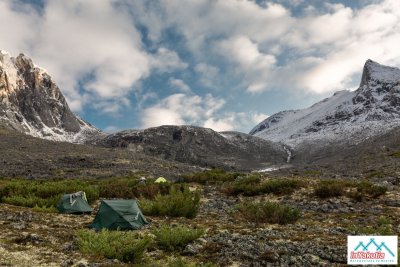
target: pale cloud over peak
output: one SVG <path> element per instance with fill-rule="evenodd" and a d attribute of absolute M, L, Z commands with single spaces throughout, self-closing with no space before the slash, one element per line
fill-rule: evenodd
<path fill-rule="evenodd" d="M 216 98 L 209 94 L 203 97 L 198 95 L 178 93 L 179 94 L 173 94 L 163 99 L 158 103 L 143 110 L 141 114 L 141 127 L 145 128 L 164 125 L 182 125 L 187 124 L 194 125 L 198 125 L 211 128 L 218 131 L 225 130 L 230 130 L 234 127 L 231 121 L 224 118 L 219 118 L 220 115 L 217 114 L 225 104 L 224 100 Z"/>
<path fill-rule="evenodd" d="M 204 97 L 192 94 L 190 95 L 180 93 L 176 94 L 173 94 L 163 99 L 156 104 L 141 111 L 141 127 L 144 128 L 166 125 L 196 125 L 212 129 L 216 131 L 230 131 L 244 127 L 249 129 L 267 117 L 266 115 L 259 113 L 252 112 L 248 113 L 240 112 L 220 112 L 226 103 L 223 99 L 216 98 L 209 94 Z"/>
<path fill-rule="evenodd" d="M 224 102 L 223 100 L 216 99 L 209 95 L 203 98 L 197 95 L 188 95 L 181 93 L 173 94 L 163 99 L 158 103 L 143 110 L 141 118 L 141 127 L 145 128 L 164 125 L 174 125 L 191 124 L 198 125 L 204 118 L 212 115 L 216 111 L 223 106 Z"/>

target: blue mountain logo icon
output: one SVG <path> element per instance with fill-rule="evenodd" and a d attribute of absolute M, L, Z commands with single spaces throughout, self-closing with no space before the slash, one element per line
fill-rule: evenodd
<path fill-rule="evenodd" d="M 370 241 L 366 244 L 368 245 L 364 245 L 364 244 L 361 240 L 354 250 L 355 251 L 361 249 L 364 251 L 368 251 L 370 246 L 373 245 L 375 246 L 377 252 L 378 251 L 382 251 L 382 249 L 385 249 L 391 256 L 395 257 L 395 254 L 386 246 L 385 242 L 381 242 L 381 244 L 379 245 L 376 243 L 374 238 L 370 238 Z"/>

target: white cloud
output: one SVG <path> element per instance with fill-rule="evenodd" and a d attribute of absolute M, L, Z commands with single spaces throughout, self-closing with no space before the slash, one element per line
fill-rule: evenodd
<path fill-rule="evenodd" d="M 296 7 L 303 3 L 304 3 L 305 0 L 275 0 L 275 2 L 283 4 L 287 4 L 287 5 Z"/>
<path fill-rule="evenodd" d="M 115 98 L 117 99 L 113 99 L 98 101 L 91 103 L 93 107 L 103 114 L 112 114 L 115 116 L 119 115 L 118 114 L 122 109 L 130 106 L 130 100 L 127 98 Z M 89 100 L 92 96 L 88 96 Z M 84 97 L 82 101 L 85 101 Z"/>
<path fill-rule="evenodd" d="M 203 127 L 208 128 L 210 128 L 216 131 L 230 131 L 234 130 L 233 119 L 232 117 L 227 117 L 229 118 L 224 118 L 220 119 L 210 118 L 205 121 L 203 125 Z"/>
<path fill-rule="evenodd" d="M 0 25 L 3 25 L 0 28 L 0 49 L 6 50 L 12 54 L 16 55 L 16 54 L 29 49 L 29 45 L 36 37 L 38 20 L 39 18 L 35 10 L 28 5 L 21 5 L 15 6 L 11 0 L 4 0 L 0 2 Z"/>
<path fill-rule="evenodd" d="M 111 134 L 114 133 L 121 131 L 122 129 L 116 126 L 110 125 L 104 128 L 104 132 Z"/>
<path fill-rule="evenodd" d="M 224 100 L 216 98 L 209 94 L 203 97 L 196 95 L 187 95 L 182 93 L 178 93 L 169 96 L 163 99 L 158 103 L 143 110 L 141 118 L 141 126 L 145 128 L 164 125 L 181 125 L 183 124 L 200 125 L 206 120 L 212 117 L 218 111 L 222 108 L 225 103 Z"/>
<path fill-rule="evenodd" d="M 141 127 L 146 128 L 164 125 L 195 125 L 210 128 L 216 131 L 231 131 L 237 129 L 243 129 L 248 130 L 255 126 L 254 125 L 267 117 L 266 115 L 254 112 L 245 113 L 243 112 L 223 112 L 222 109 L 226 102 L 220 98 L 216 98 L 209 94 L 204 97 L 192 94 L 190 95 L 180 93 L 171 95 L 163 99 L 158 103 L 150 107 L 144 109 L 141 113 Z"/>
<path fill-rule="evenodd" d="M 83 0 L 64 1 L 60 0 L 45 1 L 43 12 L 38 12 L 16 0 L 5 0 L 0 2 L 0 32 L 0 44 L 2 49 L 8 50 L 15 55 L 19 52 L 23 52 L 32 58 L 36 64 L 47 69 L 67 98 L 72 109 L 76 111 L 82 110 L 83 106 L 88 104 L 94 106 L 104 107 L 106 111 L 119 110 L 114 105 L 133 91 L 140 80 L 147 77 L 154 68 L 160 72 L 169 72 L 176 68 L 186 68 L 186 64 L 181 62 L 176 52 L 160 47 L 154 55 L 148 53 L 143 47 L 140 33 L 133 24 L 131 15 L 117 5 L 117 1 L 111 0 L 107 1 Z M 78 90 L 82 84 L 84 92 Z M 105 107 L 110 102 L 111 106 Z"/>
<path fill-rule="evenodd" d="M 322 8 L 313 7 L 303 11 L 301 16 L 293 16 L 288 8 L 292 6 L 299 6 L 307 2 L 299 0 L 278 0 L 287 7 L 265 1 L 259 6 L 253 1 L 244 1 L 232 0 L 218 1 L 198 0 L 194 1 L 160 0 L 149 5 L 134 3 L 142 6 L 141 11 L 146 10 L 145 15 L 138 14 L 140 22 L 148 28 L 153 39 L 157 41 L 162 37 L 163 29 L 175 29 L 184 36 L 187 47 L 196 58 L 207 64 L 207 60 L 215 62 L 215 52 L 227 60 L 224 68 L 228 72 L 220 75 L 220 79 L 243 78 L 240 86 L 252 93 L 260 92 L 271 89 L 290 90 L 305 90 L 317 93 L 324 93 L 354 85 L 354 74 L 359 74 L 367 57 L 386 64 L 400 65 L 400 50 L 394 47 L 399 43 L 400 22 L 399 5 L 398 0 L 366 1 L 363 7 L 352 9 L 341 4 L 323 4 Z M 160 14 L 160 21 L 156 20 L 155 14 Z"/>
<path fill-rule="evenodd" d="M 253 42 L 246 36 L 236 36 L 220 42 L 216 45 L 217 52 L 224 55 L 228 60 L 237 64 L 237 73 L 244 73 L 247 90 L 252 93 L 262 91 L 266 89 L 268 85 L 267 77 L 265 75 L 269 70 L 273 69 L 276 62 L 274 55 L 266 54 L 261 53 L 257 44 Z"/>
<path fill-rule="evenodd" d="M 168 125 L 195 124 L 194 123 L 199 120 L 202 115 L 205 111 L 205 106 L 201 97 L 196 95 L 190 96 L 180 93 L 171 95 L 162 100 L 157 104 L 153 106 L 147 108 L 143 110 L 141 118 L 142 127 L 146 128 L 155 126 Z"/>
<path fill-rule="evenodd" d="M 151 62 L 153 67 L 157 70 L 163 72 L 171 72 L 175 70 L 183 69 L 187 68 L 188 64 L 184 62 L 182 62 L 178 54 L 174 51 L 172 51 L 163 47 L 162 47 L 157 50 L 157 51 L 155 55 L 153 55 Z"/>
<path fill-rule="evenodd" d="M 256 112 L 251 114 L 251 120 L 254 126 L 255 125 L 256 125 L 268 118 L 269 116 L 265 114 Z"/>
<path fill-rule="evenodd" d="M 180 92 L 185 93 L 191 93 L 191 89 L 190 88 L 183 80 L 174 78 L 170 78 L 169 81 L 169 85 L 174 88 L 179 90 Z"/>
<path fill-rule="evenodd" d="M 93 0 L 45 1 L 44 10 L 40 13 L 16 0 L 1 0 L 0 5 L 0 25 L 7 25 L 0 28 L 0 47 L 15 54 L 22 51 L 33 58 L 35 63 L 48 69 L 68 99 L 71 107 L 76 111 L 88 104 L 106 112 L 118 112 L 128 104 L 131 93 L 141 93 L 144 97 L 138 97 L 138 109 L 143 111 L 143 126 L 167 124 L 194 123 L 198 125 L 212 125 L 220 130 L 245 124 L 244 119 L 253 122 L 262 115 L 222 112 L 226 100 L 210 95 L 195 95 L 196 86 L 187 83 L 192 71 L 197 79 L 196 85 L 203 85 L 205 90 L 219 88 L 230 90 L 241 88 L 252 94 L 270 90 L 304 91 L 323 94 L 334 90 L 352 87 L 357 83 L 353 78 L 359 74 L 367 57 L 384 64 L 400 66 L 400 10 L 398 0 L 369 1 L 358 9 L 352 9 L 341 4 L 323 4 L 322 8 L 311 6 L 294 14 L 288 9 L 293 5 L 300 9 L 309 4 L 303 0 L 276 0 L 281 4 L 265 1 L 260 5 L 252 1 L 230 0 L 198 0 L 188 1 L 174 0 L 138 1 L 118 0 L 99 1 Z M 171 73 L 182 70 L 182 80 L 171 78 L 166 86 L 176 87 L 182 93 L 172 95 L 147 108 L 145 106 L 157 100 L 158 96 L 147 88 L 139 88 L 140 82 L 152 74 Z M 148 36 L 143 36 L 134 23 L 147 28 Z M 83 85 L 83 92 L 78 89 L 79 85 Z M 177 34 L 169 38 L 169 33 Z"/>
<path fill-rule="evenodd" d="M 233 131 L 238 129 L 242 129 L 244 131 L 249 131 L 256 125 L 267 118 L 268 116 L 264 114 L 256 112 L 226 112 L 216 117 L 212 117 L 206 120 L 202 126 L 208 128 L 214 129 L 216 131 Z"/>
<path fill-rule="evenodd" d="M 198 78 L 201 84 L 209 88 L 216 88 L 216 87 L 219 83 L 220 76 L 220 72 L 218 68 L 209 64 L 204 63 L 200 63 L 196 65 L 195 64 L 194 70 L 198 76 Z"/>
<path fill-rule="evenodd" d="M 148 108 L 143 112 L 142 121 L 141 127 L 146 128 L 159 126 L 166 125 L 181 125 L 185 124 L 185 122 L 182 117 L 182 114 L 175 110 L 157 106 L 149 108 Z"/>

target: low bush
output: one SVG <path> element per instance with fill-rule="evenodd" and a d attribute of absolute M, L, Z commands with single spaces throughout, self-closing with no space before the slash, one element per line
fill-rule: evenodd
<path fill-rule="evenodd" d="M 145 199 L 141 199 L 139 202 L 142 211 L 145 215 L 156 216 L 163 216 L 180 217 L 193 218 L 197 215 L 200 203 L 200 192 L 198 191 L 191 192 L 187 185 L 176 185 L 170 188 L 169 194 L 164 195 L 160 194 L 156 195 L 152 200 Z"/>
<path fill-rule="evenodd" d="M 290 194 L 294 192 L 295 190 L 300 188 L 304 186 L 304 182 L 300 180 L 288 179 L 277 179 L 273 180 L 268 180 L 262 183 L 261 186 L 264 193 L 285 194 Z"/>
<path fill-rule="evenodd" d="M 37 206 L 41 207 L 46 206 L 56 206 L 57 203 L 62 195 L 66 193 L 72 193 L 78 191 L 85 191 L 89 203 L 90 203 L 99 198 L 99 192 L 97 187 L 86 182 L 78 180 L 67 180 L 59 181 L 61 180 L 45 181 L 32 181 L 16 179 L 17 180 L 5 180 L 0 187 L 0 202 L 21 206 L 32 207 Z"/>
<path fill-rule="evenodd" d="M 100 182 L 99 187 L 99 191 L 100 197 L 105 198 L 123 198 L 128 199 L 139 198 L 144 197 L 142 198 L 152 199 L 159 194 L 168 194 L 170 189 L 171 185 L 170 183 L 154 183 L 154 180 L 147 179 L 146 183 L 140 183 L 139 179 L 131 178 L 122 178 L 118 179 L 114 179 L 104 180 Z"/>
<path fill-rule="evenodd" d="M 48 206 L 50 207 L 44 206 L 40 206 L 36 205 L 33 207 L 33 211 L 37 212 L 52 213 L 58 213 L 57 207 L 56 209 L 54 206 Z"/>
<path fill-rule="evenodd" d="M 194 263 L 189 263 L 180 258 L 178 258 L 169 261 L 167 266 L 170 267 L 216 267 L 216 265 L 212 263 L 206 263 L 202 264 Z"/>
<path fill-rule="evenodd" d="M 314 193 L 317 197 L 322 198 L 327 198 L 336 197 L 344 195 L 345 191 L 345 187 L 348 184 L 341 180 L 323 180 L 325 181 L 320 181 L 319 186 L 318 184 L 314 190 Z"/>
<path fill-rule="evenodd" d="M 201 172 L 185 175 L 183 176 L 184 182 L 192 182 L 202 184 L 206 184 L 208 183 L 213 184 L 226 182 L 233 181 L 242 174 L 238 173 L 235 173 L 227 172 L 223 170 L 219 169 L 213 169 L 211 170 L 207 170 L 203 172 Z"/>
<path fill-rule="evenodd" d="M 97 233 L 92 230 L 80 230 L 77 234 L 77 244 L 79 249 L 82 253 L 100 256 L 111 259 L 117 259 L 123 262 L 133 262 L 135 263 L 140 262 L 144 254 L 151 242 L 151 238 L 147 237 L 141 237 L 135 232 L 131 232 L 113 231 L 103 230 Z"/>
<path fill-rule="evenodd" d="M 245 219 L 257 223 L 263 223 L 261 222 L 269 223 L 273 223 L 284 224 L 293 223 L 300 218 L 300 212 L 297 208 L 284 205 L 274 202 L 265 202 L 247 202 L 241 203 L 238 207 L 238 209 Z"/>
<path fill-rule="evenodd" d="M 356 232 L 356 234 L 365 235 L 394 235 L 396 234 L 395 230 L 393 226 L 393 221 L 389 218 L 382 216 L 380 216 L 372 225 L 368 226 L 352 225 L 346 228 L 348 229 L 348 230 Z"/>
<path fill-rule="evenodd" d="M 302 173 L 306 176 L 320 176 L 322 175 L 322 171 L 316 170 L 308 170 L 306 171 L 305 171 Z"/>
<path fill-rule="evenodd" d="M 366 176 L 367 179 L 376 178 L 382 178 L 386 176 L 384 175 L 386 175 L 384 170 L 371 170 Z"/>
<path fill-rule="evenodd" d="M 235 195 L 242 194 L 248 196 L 260 195 L 265 194 L 271 193 L 279 195 L 284 194 L 292 194 L 295 190 L 304 186 L 304 182 L 300 180 L 292 179 L 274 179 L 266 180 L 262 181 L 260 176 L 256 175 L 252 175 L 236 181 L 230 184 L 225 186 L 223 190 L 226 194 L 231 195 Z"/>
<path fill-rule="evenodd" d="M 400 158 L 400 151 L 397 151 L 392 153 L 389 155 L 396 158 Z"/>
<path fill-rule="evenodd" d="M 321 182 L 315 187 L 314 192 L 315 195 L 321 198 L 327 198 L 336 197 L 340 196 L 345 195 L 358 201 L 362 201 L 365 197 L 369 197 L 376 198 L 386 193 L 388 187 L 380 185 L 376 185 L 370 182 L 366 181 L 361 181 L 353 182 L 355 181 L 333 180 L 326 180 Z"/>
<path fill-rule="evenodd" d="M 224 186 L 222 189 L 223 192 L 228 195 L 236 195 L 240 194 L 249 195 L 256 195 L 259 191 L 260 193 L 259 187 L 260 181 L 261 183 L 261 179 L 260 175 L 251 175 L 243 177 L 242 177 L 234 182 Z"/>
<path fill-rule="evenodd" d="M 155 235 L 155 239 L 159 247 L 164 250 L 169 251 L 180 251 L 184 249 L 186 245 L 198 238 L 203 234 L 203 229 L 193 229 L 188 227 L 182 226 L 174 226 L 164 225 L 159 228 L 153 230 L 153 234 Z"/>
<path fill-rule="evenodd" d="M 357 191 L 362 194 L 365 195 L 372 196 L 370 197 L 376 198 L 386 193 L 387 189 L 387 187 L 382 185 L 376 185 L 372 183 L 365 181 L 364 181 L 356 184 Z"/>
<path fill-rule="evenodd" d="M 14 196 L 10 196 L 4 197 L 2 198 L 2 202 L 5 203 L 18 206 L 31 207 L 40 206 L 38 207 L 47 206 L 52 206 L 56 205 L 56 204 L 60 198 L 60 196 L 62 195 L 44 199 L 33 195 L 12 195 Z"/>

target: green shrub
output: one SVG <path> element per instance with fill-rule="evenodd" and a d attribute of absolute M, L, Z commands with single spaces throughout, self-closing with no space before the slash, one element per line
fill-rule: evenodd
<path fill-rule="evenodd" d="M 393 227 L 393 223 L 391 219 L 383 216 L 381 216 L 370 226 L 364 226 L 360 227 L 360 225 L 352 225 L 346 228 L 348 229 L 348 230 L 356 232 L 357 234 L 368 235 L 396 235 L 395 231 Z"/>
<path fill-rule="evenodd" d="M 292 194 L 295 190 L 304 186 L 304 182 L 300 180 L 292 179 L 274 179 L 266 180 L 262 181 L 260 176 L 256 175 L 252 175 L 236 181 L 230 184 L 225 186 L 223 190 L 226 194 L 231 195 L 235 195 L 242 194 L 248 196 L 252 196 L 266 194 L 271 193 L 279 195 L 284 194 Z"/>
<path fill-rule="evenodd" d="M 39 206 L 40 207 L 49 205 L 50 206 L 55 206 L 60 197 L 58 196 L 45 199 L 31 195 L 24 195 L 26 196 L 18 195 L 12 195 L 14 196 L 4 197 L 2 198 L 2 202 L 5 203 L 18 206 L 31 207 Z"/>
<path fill-rule="evenodd" d="M 201 184 L 205 184 L 210 183 L 212 184 L 233 181 L 242 174 L 238 173 L 232 173 L 219 169 L 213 169 L 211 170 L 207 170 L 203 172 L 194 173 L 192 174 L 184 175 L 183 178 L 185 182 L 193 182 Z"/>
<path fill-rule="evenodd" d="M 80 230 L 77 234 L 77 245 L 82 253 L 100 256 L 111 259 L 117 259 L 123 262 L 140 262 L 152 239 L 148 237 L 139 237 L 138 233 L 134 232 L 111 231 L 103 230 L 97 233 L 92 230 Z"/>
<path fill-rule="evenodd" d="M 368 179 L 373 178 L 381 178 L 385 177 L 385 172 L 382 170 L 372 170 L 367 174 L 366 178 Z"/>
<path fill-rule="evenodd" d="M 371 197 L 376 198 L 386 193 L 388 187 L 377 185 L 367 181 L 356 181 L 334 180 L 324 180 L 319 183 L 314 190 L 315 195 L 321 198 L 327 198 L 340 196 L 345 195 L 358 201 L 362 201 L 366 197 Z M 352 190 L 348 191 L 345 189 L 355 189 L 356 191 Z"/>
<path fill-rule="evenodd" d="M 148 179 L 145 184 L 140 183 L 138 179 L 126 178 L 121 178 L 119 179 L 115 179 L 105 180 L 101 181 L 99 185 L 100 197 L 105 198 L 123 198 L 128 199 L 139 198 L 143 197 L 144 198 L 152 199 L 158 194 L 168 194 L 170 189 L 171 185 L 170 183 L 154 183 L 154 180 Z"/>
<path fill-rule="evenodd" d="M 188 227 L 182 226 L 174 226 L 164 225 L 159 228 L 153 230 L 153 233 L 156 237 L 156 241 L 159 247 L 164 250 L 169 251 L 179 251 L 185 248 L 186 245 L 198 238 L 203 234 L 203 229 L 193 229 Z"/>
<path fill-rule="evenodd" d="M 170 267 L 213 267 L 217 266 L 212 263 L 206 263 L 202 264 L 194 263 L 188 263 L 181 258 L 177 258 L 169 261 L 167 266 Z"/>
<path fill-rule="evenodd" d="M 369 182 L 365 181 L 364 181 L 356 184 L 357 192 L 361 194 L 362 195 L 366 195 L 376 198 L 386 193 L 388 187 L 380 185 L 375 185 Z"/>
<path fill-rule="evenodd" d="M 156 216 L 163 216 L 180 217 L 193 218 L 197 215 L 200 203 L 200 192 L 198 191 L 191 192 L 187 185 L 181 185 L 179 186 L 173 186 L 170 190 L 169 194 L 165 195 L 157 194 L 153 200 L 141 199 L 139 203 L 142 210 L 145 215 Z"/>
<path fill-rule="evenodd" d="M 73 180 L 41 181 L 32 181 L 16 179 L 16 180 L 5 180 L 0 187 L 0 201 L 9 204 L 29 207 L 40 206 L 38 207 L 47 206 L 56 206 L 56 205 L 63 194 L 68 193 L 72 193 L 78 191 L 85 191 L 89 202 L 90 203 L 99 198 L 99 193 L 97 187 L 86 182 L 72 179 Z"/>
<path fill-rule="evenodd" d="M 268 180 L 264 182 L 261 184 L 262 190 L 264 193 L 285 194 L 289 194 L 293 193 L 296 189 L 303 187 L 305 183 L 304 182 L 300 180 L 286 179 L 276 179 L 274 180 Z"/>
<path fill-rule="evenodd" d="M 33 207 L 33 211 L 37 212 L 52 213 L 58 213 L 58 210 L 53 206 L 48 206 L 50 207 L 44 206 L 40 206 L 36 205 Z"/>
<path fill-rule="evenodd" d="M 389 155 L 396 158 L 400 158 L 400 151 L 395 151 L 397 152 L 393 152 L 392 154 Z"/>
<path fill-rule="evenodd" d="M 257 223 L 265 222 L 268 223 L 277 223 L 282 224 L 293 223 L 300 218 L 300 212 L 297 208 L 284 205 L 274 202 L 270 202 L 247 202 L 241 203 L 238 207 L 238 209 L 243 216 L 248 220 Z"/>
<path fill-rule="evenodd" d="M 316 170 L 306 170 L 308 171 L 304 171 L 303 174 L 306 176 L 318 176 L 322 175 L 322 171 Z"/>
<path fill-rule="evenodd" d="M 344 188 L 345 190 L 346 183 L 341 180 L 323 180 L 325 181 L 320 181 L 319 185 L 314 189 L 314 193 L 317 197 L 322 198 L 328 198 L 342 196 L 345 192 Z"/>

